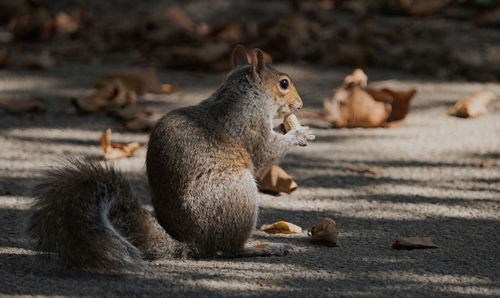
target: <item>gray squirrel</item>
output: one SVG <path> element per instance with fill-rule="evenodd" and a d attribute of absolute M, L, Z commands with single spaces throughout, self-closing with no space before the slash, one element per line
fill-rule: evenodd
<path fill-rule="evenodd" d="M 286 255 L 291 248 L 288 244 L 274 243 L 245 248 L 246 242 L 255 226 L 258 212 L 258 190 L 253 174 L 282 157 L 296 145 L 304 146 L 315 137 L 307 127 L 299 127 L 284 134 L 273 131 L 273 118 L 289 115 L 302 107 L 302 101 L 288 76 L 267 65 L 263 52 L 258 49 L 247 52 L 243 46 L 237 46 L 232 53 L 233 68 L 217 91 L 198 105 L 173 110 L 161 118 L 151 132 L 146 161 L 148 179 L 157 221 L 141 207 L 124 178 L 110 166 L 77 158 L 68 160 L 65 165 L 49 172 L 37 189 L 37 198 L 32 209 L 29 232 L 36 239 L 39 250 L 57 253 L 68 265 L 84 270 L 107 271 L 140 266 L 144 260 L 162 258 L 200 258 Z"/>

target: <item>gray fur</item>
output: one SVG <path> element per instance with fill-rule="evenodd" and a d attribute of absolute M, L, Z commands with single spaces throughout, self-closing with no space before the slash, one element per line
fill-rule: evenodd
<path fill-rule="evenodd" d="M 307 128 L 297 131 L 291 131 L 284 135 L 273 131 L 271 120 L 284 103 L 277 101 L 264 91 L 263 84 L 276 84 L 255 79 L 251 74 L 251 65 L 238 66 L 228 75 L 220 88 L 209 98 L 198 105 L 175 110 L 164 116 L 153 129 L 148 146 L 147 161 L 147 172 L 152 194 L 152 200 L 159 223 L 140 207 L 133 195 L 127 182 L 111 167 L 78 159 L 69 160 L 65 166 L 49 173 L 39 188 L 31 219 L 30 233 L 37 239 L 39 249 L 58 253 L 65 261 L 77 268 L 102 271 L 115 270 L 140 264 L 142 259 L 152 259 L 161 257 L 180 258 L 188 256 L 199 257 L 233 256 L 243 252 L 245 243 L 256 223 L 258 190 L 254 178 L 255 173 L 283 156 L 295 145 L 304 145 L 312 135 Z M 275 245 L 262 252 L 253 251 L 250 255 L 286 254 L 290 248 L 282 245 Z M 267 74 L 280 75 L 276 70 L 266 67 Z"/>
<path fill-rule="evenodd" d="M 272 119 L 280 106 L 254 82 L 250 74 L 250 66 L 238 66 L 230 73 L 220 88 L 209 98 L 197 105 L 172 111 L 161 119 L 151 133 L 147 156 L 147 171 L 152 193 L 153 204 L 159 222 L 172 237 L 188 244 L 196 257 L 213 257 L 219 254 L 230 255 L 241 251 L 256 222 L 258 190 L 254 178 L 254 173 L 285 155 L 295 145 L 305 141 L 303 134 L 292 131 L 284 135 L 274 132 L 272 128 Z M 246 167 L 237 166 L 245 163 L 246 156 L 250 159 Z M 269 67 L 267 71 L 276 71 Z"/>
<path fill-rule="evenodd" d="M 105 271 L 138 266 L 144 256 L 153 257 L 158 257 L 168 253 L 164 247 L 173 241 L 144 209 L 140 207 L 133 195 L 128 184 L 120 174 L 116 173 L 112 167 L 102 165 L 96 162 L 79 159 L 70 159 L 65 162 L 65 166 L 49 172 L 42 183 L 36 188 L 37 199 L 33 207 L 29 231 L 33 237 L 38 240 L 37 248 L 43 251 L 54 252 L 61 256 L 63 260 L 75 267 L 87 270 Z M 137 243 L 136 238 L 142 243 L 149 243 L 152 247 L 142 247 Z M 143 217 L 148 220 L 131 220 L 132 217 Z"/>

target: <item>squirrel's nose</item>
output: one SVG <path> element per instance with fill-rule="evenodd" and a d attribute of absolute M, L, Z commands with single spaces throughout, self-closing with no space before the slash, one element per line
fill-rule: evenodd
<path fill-rule="evenodd" d="M 303 105 L 303 103 L 300 97 L 298 97 L 297 100 L 296 105 L 296 109 L 302 109 Z"/>

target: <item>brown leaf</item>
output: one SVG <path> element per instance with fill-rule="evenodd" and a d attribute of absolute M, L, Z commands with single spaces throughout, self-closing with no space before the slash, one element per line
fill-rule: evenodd
<path fill-rule="evenodd" d="M 338 241 L 339 232 L 336 228 L 336 224 L 334 220 L 330 218 L 324 218 L 315 224 L 313 228 L 308 231 L 308 235 L 312 238 L 310 239 L 320 242 L 325 243 L 330 246 L 339 246 L 339 239 Z"/>
<path fill-rule="evenodd" d="M 367 76 L 362 69 L 358 68 L 357 68 L 349 75 L 345 77 L 342 87 L 345 88 L 350 88 L 356 86 L 360 87 L 364 89 L 367 85 L 368 78 Z"/>
<path fill-rule="evenodd" d="M 202 67 L 219 68 L 223 67 L 230 70 L 230 60 L 226 58 L 229 56 L 231 49 L 230 45 L 226 43 L 217 43 L 209 42 L 200 47 L 182 46 L 171 47 L 171 55 L 172 63 L 178 65 Z"/>
<path fill-rule="evenodd" d="M 35 112 L 40 112 L 45 111 L 46 107 L 40 100 L 30 99 L 21 99 L 23 98 L 15 99 L 8 99 L 0 98 L 0 108 L 9 113 Z"/>
<path fill-rule="evenodd" d="M 487 159 L 474 163 L 474 165 L 483 168 L 491 168 L 494 164 L 494 160 L 490 159 Z"/>
<path fill-rule="evenodd" d="M 146 114 L 142 113 L 137 118 L 125 122 L 125 126 L 128 130 L 137 131 L 148 131 L 152 129 L 156 123 L 156 120 L 150 118 L 150 116 Z"/>
<path fill-rule="evenodd" d="M 93 94 L 81 96 L 73 100 L 74 105 L 81 111 L 88 113 L 96 113 L 103 110 L 107 106 L 109 99 L 109 94 L 105 92 L 94 92 Z"/>
<path fill-rule="evenodd" d="M 379 176 L 382 172 L 382 169 L 380 168 L 369 167 L 357 166 L 347 166 L 346 169 L 353 172 L 362 173 L 367 173 Z"/>
<path fill-rule="evenodd" d="M 242 38 L 242 26 L 240 22 L 229 21 L 215 26 L 211 28 L 211 35 L 215 35 L 215 37 L 218 41 L 227 42 L 233 44 L 238 43 Z"/>
<path fill-rule="evenodd" d="M 52 68 L 55 64 L 55 62 L 48 51 L 45 50 L 38 53 L 24 53 L 21 47 L 17 47 L 10 55 L 6 51 L 2 51 L 0 55 L 0 66 L 12 69 L 37 69 L 44 70 Z"/>
<path fill-rule="evenodd" d="M 111 114 L 115 114 L 125 106 L 131 105 L 135 105 L 136 101 L 136 92 L 128 90 L 121 80 L 114 80 L 105 85 L 102 85 L 101 88 L 97 89 L 91 94 L 78 97 L 73 102 L 78 109 L 84 112 L 91 113 L 96 113 L 102 111 L 106 111 Z"/>
<path fill-rule="evenodd" d="M 467 98 L 461 100 L 456 103 L 452 108 L 447 111 L 449 115 L 463 118 L 476 117 L 483 115 L 486 111 L 486 107 L 490 102 L 496 98 L 496 96 L 493 92 L 489 91 L 483 91 L 474 94 Z"/>
<path fill-rule="evenodd" d="M 408 13 L 412 15 L 422 16 L 427 15 L 431 15 L 437 13 L 454 0 L 413 0 L 411 1 L 401 1 L 401 2 Z"/>
<path fill-rule="evenodd" d="M 260 192 L 261 191 L 283 192 L 289 194 L 296 190 L 298 186 L 297 185 L 290 175 L 287 174 L 283 169 L 278 166 L 273 164 L 262 172 L 260 176 L 257 180 Z"/>
<path fill-rule="evenodd" d="M 370 89 L 366 90 L 376 101 L 383 102 L 387 103 L 392 104 L 393 100 L 393 97 L 391 93 L 387 92 L 385 88 L 383 89 Z"/>
<path fill-rule="evenodd" d="M 52 34 L 53 28 L 53 19 L 49 10 L 42 6 L 37 7 L 32 7 L 28 9 L 22 14 L 10 20 L 8 28 L 12 35 L 15 40 L 28 40 L 35 39 L 48 38 Z"/>
<path fill-rule="evenodd" d="M 177 85 L 173 84 L 162 84 L 161 86 L 162 92 L 163 94 L 167 94 L 167 95 L 172 93 L 176 91 L 177 89 Z"/>
<path fill-rule="evenodd" d="M 72 14 L 71 15 L 64 12 L 58 12 L 54 19 L 54 24 L 55 30 L 59 33 L 65 34 L 69 34 L 77 32 L 80 28 L 80 24 L 82 15 L 81 12 L 77 12 Z"/>
<path fill-rule="evenodd" d="M 136 151 L 142 148 L 138 142 L 134 142 L 126 144 L 119 144 L 111 142 L 111 129 L 107 129 L 101 136 L 100 143 L 104 151 L 104 160 L 113 160 L 130 157 L 134 155 Z"/>
<path fill-rule="evenodd" d="M 139 107 L 136 105 L 130 105 L 118 110 L 114 113 L 114 116 L 121 120 L 126 121 L 130 121 L 139 118 L 149 118 L 153 113 L 152 109 L 149 107 Z"/>
<path fill-rule="evenodd" d="M 96 89 L 100 89 L 105 88 L 111 84 L 114 84 L 118 81 L 125 86 L 127 90 L 134 91 L 137 95 L 141 95 L 145 93 L 151 93 L 160 94 L 168 92 L 167 94 L 173 92 L 174 88 L 173 86 L 169 87 L 163 86 L 160 82 L 155 68 L 138 68 L 136 69 L 131 69 L 113 72 L 103 75 L 97 79 L 94 85 Z"/>
<path fill-rule="evenodd" d="M 362 67 L 366 65 L 368 60 L 369 52 L 364 45 L 353 42 L 344 42 L 336 46 L 336 50 L 334 51 L 329 50 L 323 54 L 323 58 L 325 63 L 330 64 L 337 64 L 352 65 Z"/>
<path fill-rule="evenodd" d="M 6 23 L 10 20 L 20 15 L 27 10 L 27 5 L 28 4 L 23 1 L 19 1 L 4 0 L 0 1 L 0 23 L 4 24 Z"/>
<path fill-rule="evenodd" d="M 417 249 L 434 248 L 438 248 L 431 240 L 429 237 L 415 237 L 401 238 L 397 237 L 392 247 L 392 248 L 397 249 Z"/>
<path fill-rule="evenodd" d="M 497 7 L 491 10 L 489 10 L 483 13 L 475 20 L 477 25 L 484 26 L 496 26 L 500 25 L 500 6 L 497 6 Z"/>
<path fill-rule="evenodd" d="M 261 286 L 280 285 L 278 281 L 270 280 L 260 280 L 256 282 L 258 283 L 257 284 Z"/>
<path fill-rule="evenodd" d="M 275 234 L 279 233 L 286 234 L 297 234 L 302 233 L 302 228 L 292 223 L 287 222 L 283 221 L 281 221 L 271 224 L 265 224 L 260 227 L 260 230 L 269 233 Z"/>
<path fill-rule="evenodd" d="M 391 105 L 391 113 L 386 121 L 389 122 L 397 121 L 405 119 L 409 111 L 410 102 L 413 97 L 417 92 L 417 88 L 413 88 L 407 91 L 403 92 L 399 91 L 395 91 L 388 88 L 385 88 L 380 90 L 370 89 L 366 91 L 377 101 L 384 102 L 389 102 Z"/>
<path fill-rule="evenodd" d="M 334 127 L 339 128 L 347 127 L 348 128 L 362 127 L 366 128 L 383 127 L 391 111 L 391 105 L 384 103 L 375 101 L 369 94 L 358 86 L 355 86 L 350 89 L 340 88 L 335 92 L 334 97 L 330 100 L 325 100 L 324 103 L 325 119 L 331 123 Z"/>

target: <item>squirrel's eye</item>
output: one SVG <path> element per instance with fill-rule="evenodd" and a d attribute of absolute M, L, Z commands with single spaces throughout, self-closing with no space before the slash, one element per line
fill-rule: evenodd
<path fill-rule="evenodd" d="M 287 90 L 289 86 L 289 81 L 286 79 L 281 79 L 279 83 L 281 88 L 284 90 Z"/>

